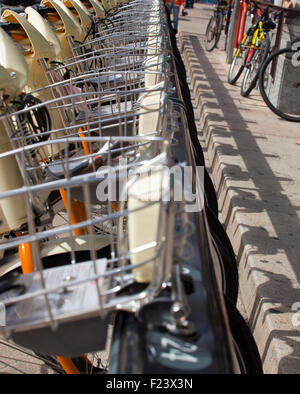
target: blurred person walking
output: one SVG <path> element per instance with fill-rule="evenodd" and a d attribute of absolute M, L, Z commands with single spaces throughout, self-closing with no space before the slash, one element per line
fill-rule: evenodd
<path fill-rule="evenodd" d="M 184 6 L 185 0 L 166 0 L 166 6 L 172 18 L 172 26 L 175 33 L 176 35 L 178 31 L 178 20 L 180 8 Z"/>

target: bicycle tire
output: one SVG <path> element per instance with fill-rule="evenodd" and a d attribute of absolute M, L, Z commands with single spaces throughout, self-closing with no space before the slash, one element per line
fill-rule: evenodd
<path fill-rule="evenodd" d="M 259 76 L 259 87 L 261 95 L 263 99 L 266 104 L 275 114 L 284 119 L 293 122 L 300 122 L 300 110 L 298 114 L 291 114 L 284 110 L 279 108 L 272 103 L 270 97 L 270 93 L 267 92 L 267 86 L 265 82 L 269 78 L 268 75 L 269 67 L 273 61 L 278 64 L 279 60 L 279 56 L 283 55 L 285 59 L 293 58 L 293 55 L 299 51 L 296 49 L 292 49 L 291 47 L 287 47 L 274 52 L 267 58 L 261 68 Z M 297 89 L 296 95 L 300 95 L 300 85 L 295 86 L 291 85 L 287 90 L 290 96 L 290 97 L 294 97 L 294 101 L 299 103 L 299 99 L 297 100 L 292 92 L 295 92 L 293 88 L 296 87 Z M 300 67 L 298 63 L 296 67 Z M 275 81 L 276 75 L 274 79 L 274 85 Z M 282 84 L 281 77 L 280 79 Z M 296 62 L 299 63 L 299 61 Z"/>
<path fill-rule="evenodd" d="M 232 11 L 231 10 L 231 5 L 230 3 L 229 8 L 227 11 L 226 17 L 226 21 L 224 29 L 225 39 L 225 43 L 224 50 L 227 51 L 228 43 L 228 35 L 229 29 L 231 18 Z"/>
<path fill-rule="evenodd" d="M 222 27 L 222 19 L 221 14 L 217 13 L 217 14 L 211 17 L 206 29 L 205 38 L 205 47 L 208 52 L 212 51 L 216 46 L 220 38 Z M 211 32 L 211 37 L 210 35 Z"/>
<path fill-rule="evenodd" d="M 237 358 L 240 368 L 242 374 L 263 374 L 263 369 L 260 355 L 255 341 L 251 331 L 248 325 L 236 307 L 225 297 L 225 303 L 231 332 L 235 350 Z"/>
<path fill-rule="evenodd" d="M 216 215 L 218 215 L 218 204 L 216 192 L 212 180 L 205 167 L 205 160 L 203 150 L 201 146 L 200 142 L 198 138 L 198 133 L 195 121 L 193 106 L 191 100 L 191 95 L 190 90 L 188 86 L 186 72 L 184 64 L 177 46 L 175 33 L 170 28 L 170 35 L 172 47 L 175 59 L 175 63 L 179 78 L 180 87 L 183 98 L 186 108 L 187 119 L 189 134 L 191 141 L 196 164 L 198 166 L 204 166 L 204 182 L 205 200 L 205 204 L 211 208 Z M 170 26 L 170 22 L 168 18 L 169 27 Z"/>
<path fill-rule="evenodd" d="M 249 63 L 246 67 L 247 67 L 246 71 L 244 75 L 241 87 L 241 95 L 244 97 L 248 97 L 252 90 L 256 87 L 259 76 L 259 72 L 262 65 L 266 59 L 270 50 L 270 39 L 268 34 L 266 34 L 265 39 L 261 43 L 259 47 L 262 48 L 254 50 Z"/>
<path fill-rule="evenodd" d="M 203 311 L 199 305 L 198 293 L 195 297 L 191 299 L 191 307 L 195 314 L 202 317 L 202 323 L 198 325 L 201 320 L 196 322 L 198 333 L 194 336 L 181 335 L 179 332 L 175 334 L 167 330 L 163 321 L 167 322 L 170 305 L 165 299 L 158 300 L 152 305 L 145 306 L 146 314 L 144 309 L 137 318 L 133 313 L 122 311 L 117 311 L 110 349 L 109 374 L 176 374 L 183 373 L 188 374 L 233 373 L 240 373 L 234 362 L 234 354 L 227 346 L 226 336 L 229 340 L 231 336 L 229 328 L 216 319 L 217 325 L 212 327 L 208 319 L 208 315 L 202 315 Z M 176 358 L 180 347 L 184 347 L 185 344 L 195 344 L 197 353 L 197 343 L 202 337 L 205 342 L 200 348 L 200 358 L 198 362 L 193 361 L 193 369 L 188 368 L 191 366 L 188 359 L 182 358 L 180 359 Z M 165 362 L 167 354 L 163 351 L 164 347 L 163 342 L 165 337 L 169 341 L 175 341 L 180 344 L 175 351 L 175 357 L 168 363 Z M 201 361 L 203 358 L 203 350 L 206 346 L 211 347 L 218 346 L 218 351 L 212 352 L 215 360 L 208 366 L 203 365 Z M 205 339 L 208 335 L 217 340 L 215 344 Z M 225 334 L 224 341 L 218 343 L 219 334 Z M 163 305 L 165 303 L 164 314 L 162 316 Z M 151 311 L 147 318 L 147 309 Z M 156 317 L 151 319 L 154 313 Z M 198 354 L 194 352 L 194 357 Z"/>
<path fill-rule="evenodd" d="M 112 341 L 112 346 L 110 354 L 110 358 L 111 374 L 138 373 L 156 373 L 162 369 L 161 365 L 155 365 L 152 354 L 158 354 L 145 347 L 146 329 L 138 318 L 129 312 L 119 311 L 116 317 Z M 255 340 L 247 323 L 238 310 L 226 296 L 224 298 L 228 319 L 231 336 L 239 368 L 239 373 L 244 374 L 263 374 L 261 359 Z M 147 367 L 145 360 L 150 356 L 151 363 Z M 173 367 L 177 368 L 175 362 Z"/>
<path fill-rule="evenodd" d="M 214 213 L 216 215 L 218 215 L 219 210 L 218 205 L 217 195 L 211 178 L 205 167 L 204 168 L 204 188 L 205 202 L 205 206 L 209 207 Z"/>
<path fill-rule="evenodd" d="M 217 15 L 219 15 L 218 26 L 217 32 L 217 36 L 216 40 L 215 47 L 217 46 L 220 39 L 223 27 L 223 21 L 224 17 L 222 12 L 221 12 Z"/>
<path fill-rule="evenodd" d="M 227 17 L 225 26 L 224 31 L 224 32 L 227 37 L 228 33 L 230 24 L 231 16 L 231 10 L 230 8 L 227 12 Z"/>
<path fill-rule="evenodd" d="M 229 84 L 235 84 L 240 77 L 245 67 L 244 61 L 245 55 L 246 57 L 248 53 L 248 49 L 244 54 L 244 50 L 242 48 L 242 44 L 239 44 L 238 48 L 233 57 L 231 65 L 228 74 L 228 76 L 227 80 Z M 236 56 L 236 54 L 238 50 L 240 50 L 238 56 Z M 238 62 L 242 62 L 239 65 Z"/>
<path fill-rule="evenodd" d="M 213 243 L 219 258 L 220 267 L 222 275 L 222 288 L 225 295 L 232 303 L 234 305 L 236 305 L 238 297 L 239 282 L 238 273 L 238 268 L 236 259 L 231 243 L 225 230 L 223 226 L 214 213 L 208 208 L 206 208 L 206 215 L 208 222 L 211 235 L 214 242 Z"/>

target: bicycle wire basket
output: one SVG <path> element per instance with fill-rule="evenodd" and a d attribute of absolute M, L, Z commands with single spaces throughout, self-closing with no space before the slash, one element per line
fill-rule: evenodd
<path fill-rule="evenodd" d="M 104 348 L 109 312 L 121 309 L 134 312 L 157 295 L 169 279 L 173 261 L 182 257 L 186 237 L 190 230 L 185 211 L 184 198 L 174 198 L 176 180 L 171 183 L 169 169 L 175 165 L 169 153 L 175 126 L 173 103 L 167 98 L 174 88 L 168 77 L 168 64 L 165 60 L 168 54 L 165 49 L 159 56 L 159 71 L 134 69 L 123 71 L 96 72 L 54 82 L 30 94 L 41 101 L 29 106 L 20 99 L 3 106 L 1 119 L 14 149 L 0 154 L 0 162 L 16 161 L 14 168 L 22 185 L 0 192 L 1 208 L 6 202 L 18 207 L 18 219 L 11 220 L 9 215 L 15 216 L 13 210 L 3 210 L 7 231 L 15 230 L 13 238 L 3 237 L 0 246 L 9 258 L 22 260 L 24 253 L 26 263 L 33 266 L 34 272 L 15 278 L 7 291 L 1 294 L 1 300 L 6 308 L 6 325 L 2 331 L 5 336 L 26 347 L 43 353 L 71 356 Z M 109 84 L 102 84 L 107 76 Z M 183 163 L 175 163 L 179 170 Z"/>
<path fill-rule="evenodd" d="M 133 1 L 129 9 L 125 8 L 124 12 L 120 11 L 110 19 L 112 27 L 106 25 L 96 34 L 91 37 L 88 34 L 82 41 L 74 40 L 75 33 L 72 34 L 72 30 L 68 25 L 69 19 L 64 17 L 57 8 L 62 6 L 57 2 L 50 3 L 45 5 L 51 5 L 50 11 L 56 12 L 59 23 L 58 31 L 64 29 L 63 41 L 61 41 L 62 52 L 57 59 L 63 61 L 74 74 L 81 74 L 92 70 L 106 70 L 129 69 L 133 66 L 135 68 L 141 64 L 141 57 L 145 51 L 145 47 L 150 44 L 153 48 L 155 38 L 158 39 L 162 33 L 160 19 L 159 8 L 152 5 L 154 4 L 144 4 L 142 9 L 139 9 Z M 67 57 L 71 50 L 75 57 Z M 31 18 L 32 23 L 39 23 L 35 18 Z M 28 14 L 35 12 L 31 10 L 31 12 L 27 11 Z M 46 29 L 49 37 L 49 29 Z M 155 10 L 156 15 L 152 15 Z M 72 26 L 76 23 L 75 19 Z M 128 53 L 130 50 L 132 54 Z"/>

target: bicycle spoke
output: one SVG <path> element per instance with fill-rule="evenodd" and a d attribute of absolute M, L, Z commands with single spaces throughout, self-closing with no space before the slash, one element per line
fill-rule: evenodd
<path fill-rule="evenodd" d="M 245 73 L 241 87 L 241 96 L 247 97 L 256 86 L 259 76 L 259 72 L 262 65 L 268 54 L 270 46 L 270 40 L 267 34 L 264 39 L 259 46 L 254 49 L 252 49 L 253 53 L 249 56 L 246 73 Z"/>
<path fill-rule="evenodd" d="M 227 19 L 226 22 L 226 26 L 229 20 L 230 10 L 225 1 L 225 5 L 223 1 L 218 1 L 214 9 L 214 14 L 209 21 L 206 29 L 205 38 L 205 47 L 207 51 L 212 51 L 217 45 L 219 41 L 223 29 L 223 25 L 224 15 Z"/>

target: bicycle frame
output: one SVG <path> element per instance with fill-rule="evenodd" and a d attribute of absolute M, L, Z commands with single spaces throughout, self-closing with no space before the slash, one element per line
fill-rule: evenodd
<path fill-rule="evenodd" d="M 263 22 L 261 21 L 259 21 L 254 31 L 252 40 L 251 41 L 250 50 L 245 63 L 246 63 L 246 66 L 249 63 L 252 57 L 254 50 L 261 50 L 259 46 L 262 41 L 264 40 L 265 36 L 263 29 L 262 30 Z"/>
<path fill-rule="evenodd" d="M 252 56 L 254 50 L 260 49 L 257 43 L 258 41 L 258 44 L 266 37 L 262 28 L 263 23 L 260 19 L 254 27 L 250 27 L 242 39 L 240 46 L 237 50 L 235 54 L 236 58 L 237 57 L 241 54 L 242 48 L 246 48 L 250 49 L 249 53 L 245 62 L 246 65 L 250 60 Z M 249 36 L 251 36 L 252 34 L 252 37 L 250 45 L 245 45 L 246 42 Z"/>

